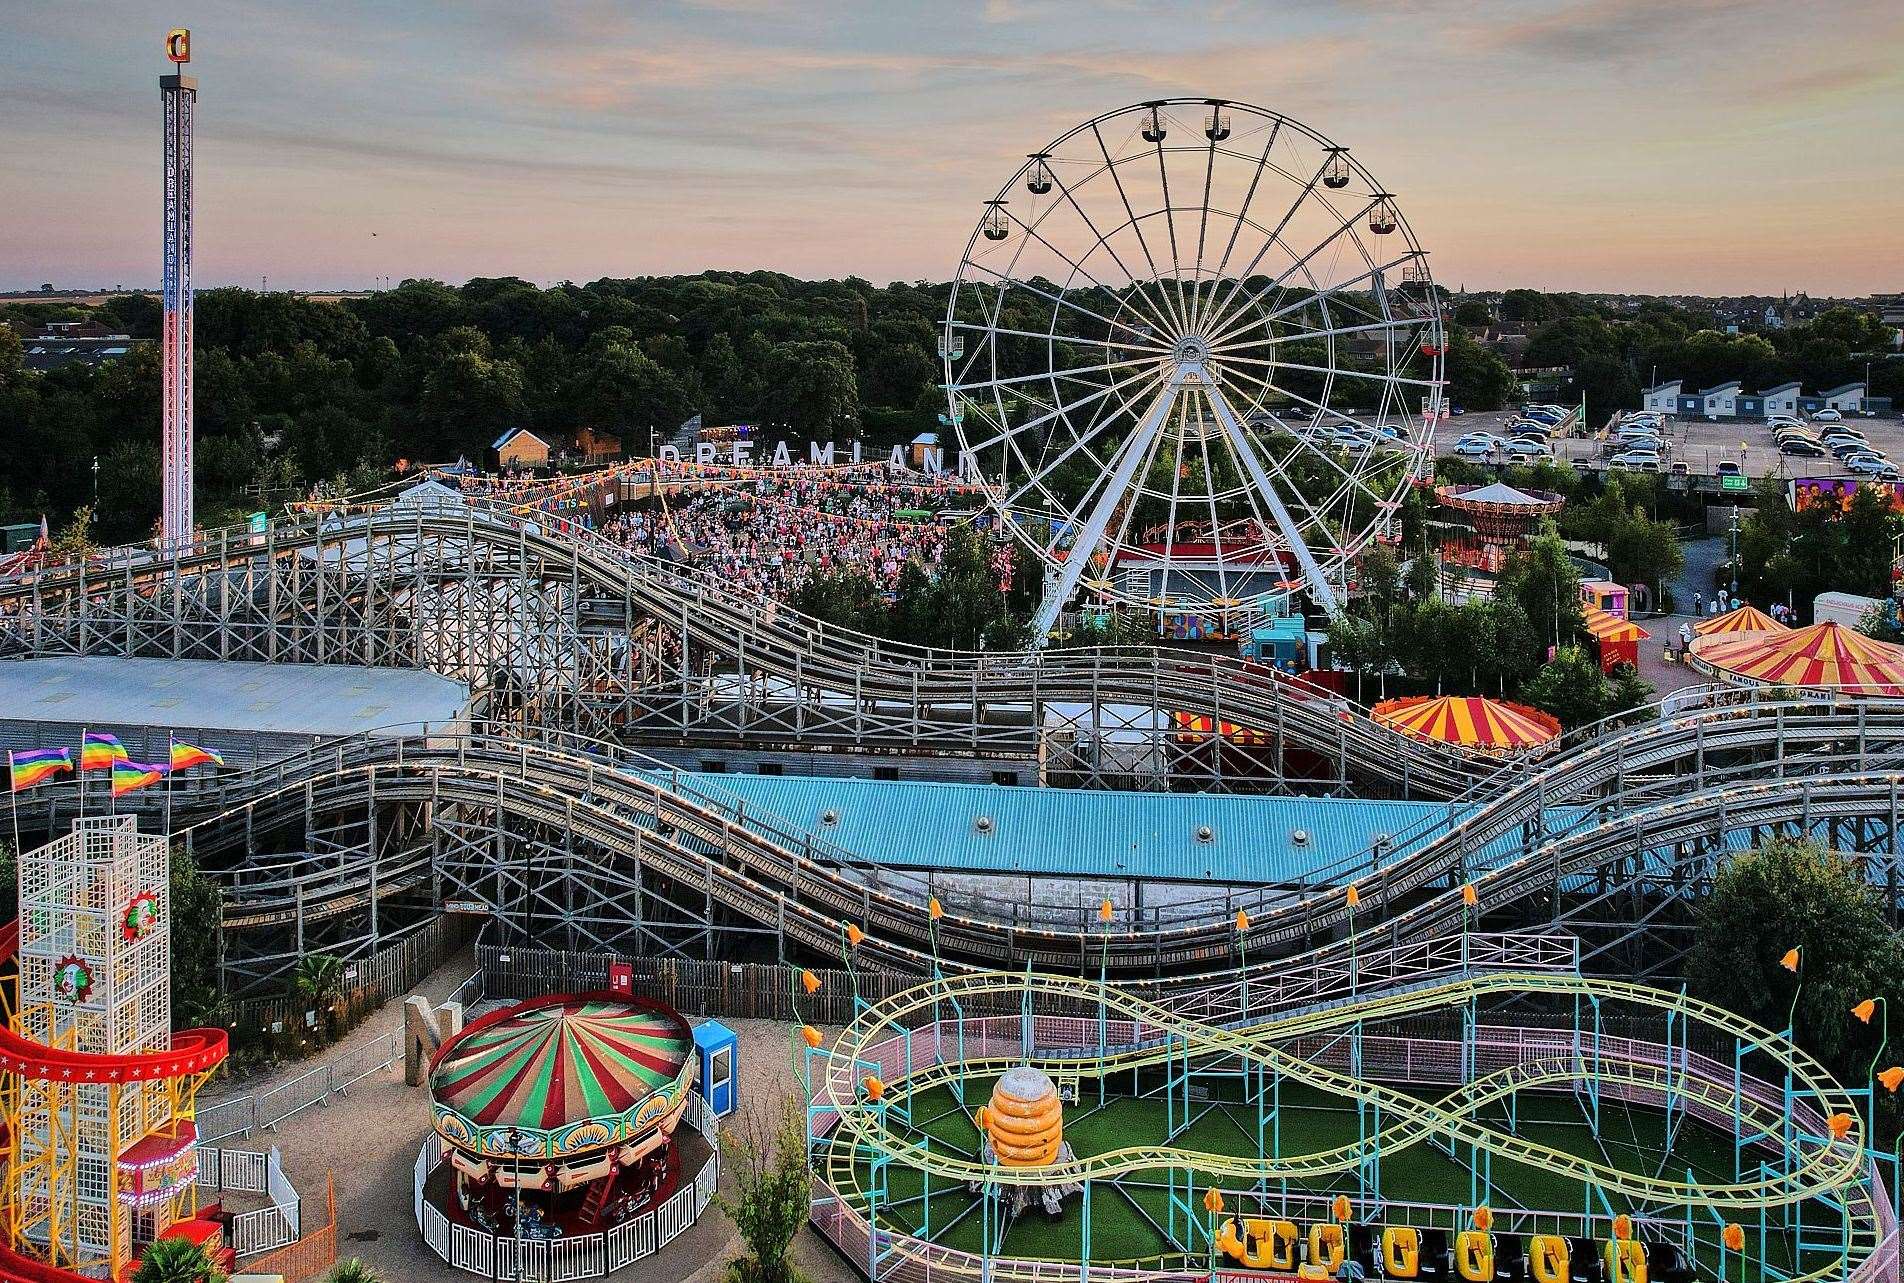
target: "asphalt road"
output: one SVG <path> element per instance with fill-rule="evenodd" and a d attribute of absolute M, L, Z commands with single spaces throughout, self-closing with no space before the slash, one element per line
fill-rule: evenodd
<path fill-rule="evenodd" d="M 1713 476 L 1720 460 L 1742 460 L 1746 474 L 1755 478 L 1769 475 L 1784 478 L 1853 476 L 1835 457 L 1809 458 L 1779 455 L 1768 425 L 1751 422 L 1713 423 L 1670 418 L 1666 431 L 1667 459 L 1685 461 L 1692 475 Z M 1452 454 L 1456 441 L 1467 432 L 1484 431 L 1506 436 L 1505 423 L 1513 411 L 1473 412 L 1438 424 L 1433 437 L 1437 456 Z M 1880 453 L 1904 466 L 1904 421 L 1897 418 L 1859 419 L 1850 420 Z M 1599 440 L 1575 437 L 1555 441 L 1555 456 L 1580 466 L 1593 467 L 1609 453 Z"/>

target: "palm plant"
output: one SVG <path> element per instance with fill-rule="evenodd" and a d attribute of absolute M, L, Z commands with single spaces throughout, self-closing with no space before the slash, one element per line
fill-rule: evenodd
<path fill-rule="evenodd" d="M 164 1238 L 151 1243 L 143 1252 L 138 1269 L 133 1277 L 133 1283 L 225 1283 L 227 1276 L 217 1268 L 202 1245 L 182 1238 Z"/>
<path fill-rule="evenodd" d="M 324 1283 L 384 1283 L 383 1277 L 372 1268 L 358 1258 L 352 1257 L 338 1262 L 325 1277 Z"/>

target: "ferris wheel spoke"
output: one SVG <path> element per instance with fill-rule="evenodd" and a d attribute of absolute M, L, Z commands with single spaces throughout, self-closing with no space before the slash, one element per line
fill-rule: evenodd
<path fill-rule="evenodd" d="M 1081 256 L 1088 259 L 1093 251 L 1101 247 L 1107 253 L 1118 270 L 1131 285 L 1126 291 L 1109 290 L 1113 295 L 1129 302 L 1134 298 L 1139 305 L 1132 309 L 1147 317 L 1147 323 L 1155 323 L 1163 333 L 1172 330 L 1172 324 L 1141 289 L 1138 275 L 1123 260 L 1107 233 L 1101 230 L 1076 198 L 1073 188 L 1053 172 L 1052 179 L 1069 206 L 1083 222 L 1093 239 L 1093 245 Z M 1126 201 L 1125 207 L 1128 214 L 1129 207 Z"/>
<path fill-rule="evenodd" d="M 1213 319 L 1211 328 L 1216 332 L 1208 336 L 1211 342 L 1220 342 L 1232 335 L 1237 327 L 1233 323 L 1240 315 L 1245 325 L 1249 323 L 1248 309 L 1273 289 L 1281 288 L 1291 275 L 1303 268 L 1316 256 L 1336 242 L 1376 205 L 1376 200 L 1371 200 L 1348 219 L 1340 221 L 1328 235 L 1286 267 L 1270 282 L 1244 299 L 1241 303 L 1228 307 Z M 1265 251 L 1276 241 L 1265 244 Z M 1236 293 L 1233 289 L 1230 298 L 1234 300 Z"/>
<path fill-rule="evenodd" d="M 1230 314 L 1230 304 L 1256 270 L 1265 255 L 1280 242 L 1283 233 L 1312 194 L 1316 184 L 1322 177 L 1328 165 L 1325 159 L 1302 186 L 1288 208 L 1269 233 L 1246 267 L 1232 280 L 1228 291 L 1221 302 L 1214 302 L 1208 314 L 1199 320 L 1199 332 L 1208 337 Z"/>
<path fill-rule="evenodd" d="M 1152 376 L 1141 373 L 1122 376 L 1089 395 L 1069 403 L 1061 402 L 1050 411 L 1013 427 L 1002 421 L 995 424 L 1000 430 L 999 434 L 968 446 L 968 451 L 974 453 L 990 448 L 1027 431 L 1064 416 L 1068 410 L 1075 410 L 1114 394 L 1122 388 L 1138 385 L 1140 395 L 1143 386 L 1153 381 Z"/>
<path fill-rule="evenodd" d="M 1211 346 L 1210 351 L 1220 357 L 1225 352 L 1242 351 L 1285 343 L 1391 330 L 1402 330 L 1424 327 L 1426 322 L 1400 318 L 1359 325 L 1335 327 L 1325 329 L 1286 331 L 1257 338 L 1240 338 L 1230 343 Z"/>
<path fill-rule="evenodd" d="M 1001 272 L 994 268 L 968 259 L 964 266 L 985 274 L 1000 284 L 1000 296 L 1012 289 L 1018 289 L 1056 305 L 1061 306 L 1140 339 L 1148 339 L 1152 337 L 1131 324 L 1113 319 L 1061 295 L 1052 293 L 1028 282 Z"/>
<path fill-rule="evenodd" d="M 1184 295 L 1182 279 L 1182 267 L 1177 232 L 1175 227 L 1167 165 L 1161 138 L 1155 145 L 1159 170 L 1163 209 L 1166 220 L 1173 270 L 1171 281 L 1177 298 L 1178 311 L 1187 328 L 1191 313 Z M 1207 195 L 1205 205 L 1207 211 Z"/>
<path fill-rule="evenodd" d="M 1088 519 L 1074 536 L 1072 545 L 1062 565 L 1057 582 L 1041 604 L 1034 628 L 1035 637 L 1048 634 L 1063 605 L 1075 591 L 1107 527 L 1119 500 L 1127 494 L 1139 463 L 1146 455 L 1179 391 L 1174 382 L 1162 388 L 1131 435 L 1121 444 L 1113 469 L 1107 476 Z"/>
<path fill-rule="evenodd" d="M 1273 124 L 1262 154 L 1258 160 L 1243 202 L 1235 217 L 1223 255 L 1216 268 L 1209 299 L 1201 304 L 1198 314 L 1193 318 L 1198 332 L 1204 332 L 1207 326 L 1209 308 L 1213 306 L 1221 286 L 1221 282 L 1244 226 L 1249 224 L 1249 212 L 1264 173 L 1269 165 L 1269 158 L 1280 135 L 1283 121 L 1279 116 Z"/>
<path fill-rule="evenodd" d="M 1037 373 L 987 379 L 971 384 L 949 384 L 947 390 L 966 394 L 987 388 L 997 388 L 1032 382 L 1048 381 L 1054 372 L 1045 371 Z M 1057 373 L 1079 375 L 1139 367 L 1153 368 L 1160 364 L 1160 358 L 1135 358 L 1129 360 L 1110 362 L 1091 366 L 1073 367 Z"/>
<path fill-rule="evenodd" d="M 1372 267 L 1363 273 L 1314 292 L 1290 304 L 1272 309 L 1258 319 L 1263 323 L 1269 323 L 1323 300 L 1339 301 L 1339 297 L 1342 293 L 1419 257 L 1421 253 L 1415 249 L 1410 251 L 1386 263 Z"/>
<path fill-rule="evenodd" d="M 1091 129 L 1105 161 L 1107 169 L 1150 270 L 1151 279 L 1158 289 L 1159 300 L 1166 312 L 1170 311 L 1168 293 L 1163 288 L 1160 273 L 1139 219 L 1132 206 L 1117 169 L 1117 163 L 1113 161 L 1099 129 L 1095 123 Z M 1180 334 L 1186 330 L 1185 318 L 1180 315 L 1172 315 L 1171 324 Z"/>
<path fill-rule="evenodd" d="M 1034 239 L 1067 264 L 1075 275 L 1081 276 L 1114 298 L 1119 296 L 1118 290 L 1099 279 L 1079 262 L 1058 248 L 1032 225 L 1027 223 L 1005 210 L 1005 217 L 1023 229 L 1028 239 Z M 1089 258 L 1088 251 L 1083 257 Z"/>
<path fill-rule="evenodd" d="M 972 322 L 953 322 L 952 328 L 972 330 L 976 332 L 1027 338 L 1043 342 L 1053 342 L 1086 347 L 1108 347 L 1122 350 L 1149 353 L 1159 358 L 1168 355 L 1168 348 L 1145 344 L 1122 343 L 1107 339 L 1088 338 L 1052 332 L 1027 331 Z"/>
<path fill-rule="evenodd" d="M 1027 468 L 1027 477 L 1018 490 L 1010 494 L 1008 502 L 1015 503 L 1032 489 L 1044 490 L 1043 483 L 1051 474 L 1101 435 L 1099 428 L 1106 418 L 1101 414 L 1081 431 L 1074 430 L 1072 443 L 1054 457 L 1037 466 L 1013 447 Z M 1142 399 L 1150 385 L 1138 387 L 1124 397 L 1108 417 L 1112 419 L 1120 418 Z"/>
<path fill-rule="evenodd" d="M 1260 358 L 1228 356 L 1219 363 L 1228 371 L 1235 364 L 1259 365 L 1343 377 L 1353 377 L 1396 384 L 1406 384 L 1428 388 L 1441 387 L 1441 381 L 1421 379 L 1393 373 L 1380 373 L 1356 370 L 1351 368 L 1319 366 Z"/>
<path fill-rule="evenodd" d="M 1302 568 L 1309 587 L 1320 605 L 1332 615 L 1338 607 L 1338 601 L 1333 587 L 1328 581 L 1254 448 L 1219 390 L 1212 386 L 1206 392 L 1219 423 L 1233 450 L 1267 504 L 1290 550 Z"/>
<path fill-rule="evenodd" d="M 1386 501 L 1355 474 L 1344 468 L 1333 452 L 1323 448 L 1314 441 L 1311 434 L 1297 431 L 1276 414 L 1266 411 L 1295 441 L 1299 449 L 1308 451 L 1344 478 L 1345 482 L 1359 487 L 1372 500 L 1379 504 Z M 1260 384 L 1268 394 L 1282 395 L 1315 408 L 1320 411 L 1337 415 L 1367 430 L 1373 430 L 1370 426 L 1351 416 L 1332 410 L 1297 393 L 1244 373 L 1243 377 Z"/>
<path fill-rule="evenodd" d="M 1213 186 L 1215 161 L 1217 152 L 1217 139 L 1206 131 L 1209 141 L 1206 159 L 1206 171 L 1203 188 L 1203 197 L 1200 208 L 1196 258 L 1193 271 L 1191 300 L 1187 313 L 1193 324 L 1199 323 L 1203 301 L 1203 272 Z M 1221 109 L 1213 107 L 1213 112 Z"/>

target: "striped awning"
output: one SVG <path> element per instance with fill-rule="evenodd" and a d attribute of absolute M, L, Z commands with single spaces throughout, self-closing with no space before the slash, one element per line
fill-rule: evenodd
<path fill-rule="evenodd" d="M 1176 738 L 1179 743 L 1201 743 L 1207 740 L 1214 727 L 1224 740 L 1240 745 L 1265 746 L 1271 743 L 1271 736 L 1263 731 L 1238 725 L 1226 720 L 1219 721 L 1206 714 L 1195 714 L 1180 710 L 1171 713 L 1176 729 Z"/>
<path fill-rule="evenodd" d="M 1904 696 L 1904 647 L 1875 640 L 1833 621 L 1795 630 L 1708 636 L 1696 639 L 1690 652 L 1693 666 L 1723 679 L 1743 684 L 1762 684 L 1890 697 Z"/>
<path fill-rule="evenodd" d="M 1553 741 L 1561 732 L 1560 722 L 1545 712 L 1525 705 L 1479 697 L 1423 696 L 1385 701 L 1374 706 L 1370 713 L 1375 722 L 1411 738 L 1486 753 L 1513 753 L 1537 749 Z"/>
<path fill-rule="evenodd" d="M 1584 621 L 1591 635 L 1599 642 L 1635 642 L 1648 639 L 1650 635 L 1646 630 L 1628 620 L 1622 619 L 1598 607 L 1587 605 L 1582 610 Z"/>
<path fill-rule="evenodd" d="M 1696 636 L 1705 636 L 1771 632 L 1782 633 L 1790 631 L 1788 627 L 1765 612 L 1748 604 L 1741 604 L 1728 612 L 1703 619 L 1694 626 Z"/>

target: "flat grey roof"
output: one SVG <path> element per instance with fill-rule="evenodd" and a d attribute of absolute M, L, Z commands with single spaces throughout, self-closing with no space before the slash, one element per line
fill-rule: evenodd
<path fill-rule="evenodd" d="M 0 720 L 71 724 L 102 729 L 144 726 L 208 729 L 325 736 L 350 734 L 399 723 L 448 723 L 462 716 L 471 696 L 467 685 L 430 672 L 367 667 L 92 656 L 38 658 L 0 662 Z"/>

